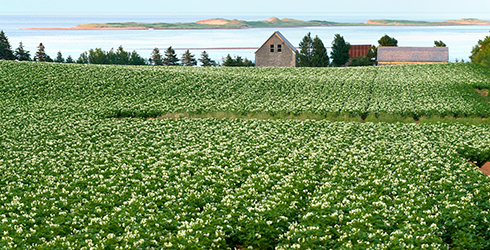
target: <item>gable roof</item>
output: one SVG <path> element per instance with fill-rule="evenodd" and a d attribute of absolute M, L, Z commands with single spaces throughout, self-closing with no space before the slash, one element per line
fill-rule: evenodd
<path fill-rule="evenodd" d="M 378 48 L 377 57 L 378 62 L 400 62 L 404 61 L 409 62 L 447 62 L 449 59 L 448 47 L 409 47 L 379 46 Z"/>
<path fill-rule="evenodd" d="M 278 31 L 275 31 L 259 48 L 259 50 L 274 36 L 277 35 L 291 50 L 295 52 L 298 50 Z"/>

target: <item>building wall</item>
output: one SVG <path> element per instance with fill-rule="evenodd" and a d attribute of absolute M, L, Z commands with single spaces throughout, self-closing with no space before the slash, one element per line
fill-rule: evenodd
<path fill-rule="evenodd" d="M 384 61 L 378 61 L 378 66 L 387 65 L 395 65 L 412 64 L 417 64 L 434 63 L 447 63 L 447 61 L 436 62 L 432 61 L 419 61 L 415 62 L 411 61 L 398 61 L 394 62 L 390 61 L 382 62 Z"/>
<path fill-rule="evenodd" d="M 255 52 L 255 65 L 258 67 L 296 67 L 296 53 L 290 49 L 288 45 L 284 42 L 276 35 L 274 35 L 260 48 Z M 279 52 L 277 51 L 278 47 L 277 45 L 281 45 L 283 51 Z M 274 45 L 274 52 L 270 52 L 270 45 Z"/>

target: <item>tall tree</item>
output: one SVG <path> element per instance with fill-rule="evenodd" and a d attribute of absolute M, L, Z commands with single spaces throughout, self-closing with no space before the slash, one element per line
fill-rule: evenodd
<path fill-rule="evenodd" d="M 173 49 L 171 45 L 165 52 L 165 56 L 163 59 L 163 65 L 168 66 L 174 66 L 178 65 L 179 60 L 176 54 L 174 49 Z"/>
<path fill-rule="evenodd" d="M 37 46 L 38 50 L 35 55 L 34 60 L 37 61 L 42 62 L 51 61 L 48 59 L 48 55 L 45 52 L 45 47 L 41 42 L 38 47 Z"/>
<path fill-rule="evenodd" d="M 134 49 L 130 56 L 129 63 L 129 65 L 146 65 L 146 59 L 141 57 Z"/>
<path fill-rule="evenodd" d="M 15 60 L 15 57 L 10 44 L 8 40 L 8 38 L 3 31 L 2 29 L 0 32 L 0 60 Z"/>
<path fill-rule="evenodd" d="M 189 50 L 186 50 L 182 56 L 181 61 L 183 66 L 193 66 L 197 65 L 197 60 L 196 60 L 194 55 L 191 54 Z"/>
<path fill-rule="evenodd" d="M 312 54 L 311 62 L 311 66 L 316 67 L 328 67 L 329 63 L 329 59 L 326 48 L 325 47 L 321 39 L 317 36 L 313 39 L 311 55 Z"/>
<path fill-rule="evenodd" d="M 76 62 L 76 63 L 81 64 L 87 64 L 89 63 L 88 54 L 86 51 L 81 54 L 80 55 Z"/>
<path fill-rule="evenodd" d="M 93 49 L 89 49 L 88 58 L 88 62 L 91 64 L 109 64 L 109 62 L 108 57 L 106 52 L 100 48 L 95 48 L 95 50 Z"/>
<path fill-rule="evenodd" d="M 312 56 L 313 45 L 313 41 L 311 37 L 311 33 L 309 31 L 303 38 L 299 44 L 300 50 L 297 55 L 297 66 L 300 67 L 311 67 L 312 65 L 312 60 L 313 54 Z"/>
<path fill-rule="evenodd" d="M 446 47 L 447 45 L 441 40 L 439 41 L 434 41 L 434 45 L 437 47 Z"/>
<path fill-rule="evenodd" d="M 23 45 L 22 40 L 19 44 L 19 47 L 15 50 L 14 55 L 17 60 L 22 61 L 31 61 L 30 52 L 25 50 L 24 46 Z"/>
<path fill-rule="evenodd" d="M 72 55 L 69 55 L 66 60 L 65 62 L 68 63 L 74 63 L 75 62 L 71 56 Z"/>
<path fill-rule="evenodd" d="M 65 61 L 63 57 L 62 58 L 62 54 L 60 50 L 57 54 L 57 56 L 55 60 L 53 61 L 59 63 L 64 63 Z"/>
<path fill-rule="evenodd" d="M 201 55 L 201 58 L 198 59 L 201 64 L 201 66 L 205 67 L 208 66 L 215 66 L 216 64 L 217 63 L 213 60 L 211 60 L 211 59 L 206 51 L 203 51 Z"/>
<path fill-rule="evenodd" d="M 398 46 L 397 43 L 399 42 L 394 38 L 387 36 L 389 35 L 385 35 L 379 39 L 378 42 L 379 46 Z"/>
<path fill-rule="evenodd" d="M 130 63 L 131 53 L 124 51 L 124 50 L 121 44 L 115 53 L 115 59 L 114 64 L 125 65 L 131 64 Z"/>
<path fill-rule="evenodd" d="M 151 54 L 150 60 L 150 64 L 151 64 L 155 66 L 159 66 L 163 65 L 163 61 L 162 57 L 158 48 L 154 48 Z"/>
<path fill-rule="evenodd" d="M 332 53 L 331 51 L 332 65 L 335 67 L 339 67 L 345 64 L 349 61 L 349 51 L 351 47 L 350 43 L 346 42 L 343 37 L 339 34 L 335 34 L 334 39 L 332 43 Z"/>

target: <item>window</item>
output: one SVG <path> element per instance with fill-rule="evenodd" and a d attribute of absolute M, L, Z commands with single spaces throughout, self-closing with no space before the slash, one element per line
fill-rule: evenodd
<path fill-rule="evenodd" d="M 282 52 L 282 45 L 280 44 L 278 45 L 277 46 L 277 52 Z"/>
<path fill-rule="evenodd" d="M 270 52 L 274 52 L 274 46 L 272 43 L 270 46 Z"/>

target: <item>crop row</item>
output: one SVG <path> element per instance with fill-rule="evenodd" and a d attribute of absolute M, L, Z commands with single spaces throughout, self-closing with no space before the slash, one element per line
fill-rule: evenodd
<path fill-rule="evenodd" d="M 178 67 L 127 67 L 91 65 L 74 65 L 39 63 L 0 62 L 0 89 L 6 102 L 19 101 L 42 105 L 46 102 L 55 102 L 62 106 L 68 101 L 81 112 L 108 117 L 152 117 L 169 113 L 183 112 L 197 114 L 216 112 L 230 112 L 240 114 L 258 113 L 263 112 L 271 114 L 296 114 L 309 113 L 324 115 L 347 115 L 364 117 L 369 114 L 395 114 L 410 117 L 430 116 L 434 115 L 462 117 L 467 116 L 489 117 L 490 105 L 484 101 L 474 89 L 490 88 L 490 72 L 473 64 L 442 64 L 383 67 L 332 68 L 322 69 L 292 68 L 285 69 L 271 68 L 200 68 Z"/>
<path fill-rule="evenodd" d="M 23 120 L 16 114 L 4 113 L 0 128 L 0 249 L 26 248 L 111 249 L 121 248 L 229 249 L 233 248 L 276 249 L 392 249 L 397 248 L 448 249 L 488 249 L 490 245 L 490 180 L 467 161 L 490 160 L 490 133 L 487 125 L 438 124 L 432 125 L 279 120 L 275 121 L 216 119 L 146 120 L 142 119 L 34 119 L 27 112 Z"/>

